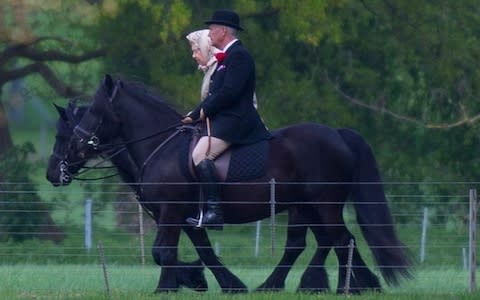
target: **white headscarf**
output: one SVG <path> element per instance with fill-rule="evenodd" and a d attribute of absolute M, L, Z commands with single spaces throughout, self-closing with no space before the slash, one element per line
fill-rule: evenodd
<path fill-rule="evenodd" d="M 186 38 L 194 47 L 198 47 L 202 55 L 208 61 L 206 66 L 199 65 L 198 68 L 204 72 L 204 76 L 201 87 L 201 101 L 207 97 L 209 88 L 210 78 L 214 71 L 217 63 L 217 61 L 214 54 L 221 51 L 215 47 L 211 45 L 211 40 L 208 35 L 209 31 L 208 29 L 204 29 L 189 33 Z"/>
<path fill-rule="evenodd" d="M 208 35 L 209 31 L 207 28 L 202 30 L 198 30 L 190 33 L 185 37 L 193 46 L 198 47 L 203 57 L 207 59 L 207 67 L 199 65 L 199 69 L 206 71 L 211 64 L 215 59 L 214 54 L 221 51 L 215 47 L 211 45 L 211 40 Z"/>

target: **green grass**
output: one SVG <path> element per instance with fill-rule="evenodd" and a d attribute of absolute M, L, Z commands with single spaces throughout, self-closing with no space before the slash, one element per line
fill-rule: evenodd
<path fill-rule="evenodd" d="M 1 265 L 0 270 L 0 299 L 103 299 L 106 292 L 103 271 L 100 265 Z M 187 290 L 182 290 L 176 295 L 151 295 L 159 277 L 159 268 L 152 266 L 129 266 L 107 265 L 108 280 L 112 299 L 281 299 L 312 299 L 319 296 L 294 293 L 302 271 L 298 269 L 292 271 L 287 282 L 286 291 L 277 294 L 261 293 L 251 293 L 232 297 L 223 295 L 215 280 L 208 270 L 206 274 L 210 289 L 204 293 L 198 293 Z M 367 294 L 354 299 L 478 299 L 479 293 L 473 294 L 468 294 L 467 275 L 463 270 L 449 269 L 428 269 L 416 271 L 416 280 L 404 282 L 400 288 L 386 288 L 384 294 Z M 252 290 L 264 280 L 271 270 L 256 268 L 244 268 L 236 266 L 231 270 Z M 341 299 L 345 296 L 337 296 L 330 292 L 323 296 L 322 299 Z M 335 278 L 336 274 L 335 270 L 329 270 L 330 278 Z M 335 280 L 331 280 L 331 285 L 335 286 Z"/>

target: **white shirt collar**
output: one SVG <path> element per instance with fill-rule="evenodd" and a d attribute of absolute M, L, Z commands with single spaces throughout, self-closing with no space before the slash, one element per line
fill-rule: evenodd
<path fill-rule="evenodd" d="M 235 39 L 233 40 L 226 45 L 223 49 L 222 52 L 226 52 L 231 45 L 237 41 L 239 40 L 237 39 Z"/>

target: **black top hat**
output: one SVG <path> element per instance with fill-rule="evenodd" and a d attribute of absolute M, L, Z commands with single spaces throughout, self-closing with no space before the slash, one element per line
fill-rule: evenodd
<path fill-rule="evenodd" d="M 240 20 L 238 14 L 232 11 L 226 10 L 218 10 L 216 11 L 215 11 L 211 19 L 212 20 L 205 21 L 205 24 L 218 24 L 223 25 L 234 28 L 238 30 L 243 30 L 243 29 L 240 25 Z"/>

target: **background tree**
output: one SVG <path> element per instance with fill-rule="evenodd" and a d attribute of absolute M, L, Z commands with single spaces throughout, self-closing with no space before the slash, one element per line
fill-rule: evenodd
<path fill-rule="evenodd" d="M 257 91 L 261 115 L 271 129 L 298 122 L 311 121 L 338 127 L 349 127 L 358 130 L 372 145 L 386 181 L 463 181 L 478 177 L 476 151 L 480 144 L 478 134 L 479 104 L 478 69 L 480 16 L 476 2 L 472 0 L 447 1 L 329 0 L 322 1 L 266 0 L 166 0 L 162 1 L 146 0 L 91 0 L 87 1 L 43 1 L 29 2 L 27 19 L 33 34 L 26 34 L 23 44 L 9 40 L 0 42 L 0 78 L 25 68 L 42 80 L 35 80 L 38 86 L 47 86 L 66 99 L 78 91 L 91 95 L 104 72 L 117 73 L 152 85 L 186 112 L 198 103 L 201 74 L 197 72 L 185 36 L 188 32 L 205 27 L 204 23 L 216 8 L 233 8 L 239 13 L 246 31 L 239 35 L 255 57 L 257 70 Z M 428 194 L 443 193 L 444 185 L 401 187 L 413 193 Z M 13 30 L 15 10 L 6 5 L 7 32 Z M 5 121 L 0 123 L 0 139 L 7 137 Z M 96 62 L 79 63 L 94 57 Z M 7 81 L 0 80 L 0 88 Z M 39 54 L 51 53 L 48 57 Z"/>
<path fill-rule="evenodd" d="M 28 4 L 21 0 L 12 0 L 2 4 L 0 24 L 0 97 L 6 83 L 32 75 L 40 75 L 48 86 L 56 92 L 60 97 L 75 97 L 82 93 L 78 88 L 82 86 L 77 82 L 68 82 L 66 74 L 73 72 L 72 68 L 62 72 L 56 63 L 78 64 L 104 55 L 104 50 L 100 48 L 94 48 L 84 39 L 77 39 L 82 27 L 80 22 L 82 9 L 81 2 L 67 1 L 37 1 Z M 12 147 L 12 142 L 4 107 L 0 100 L 0 155 Z M 64 21 L 72 16 L 69 22 Z M 71 9 L 73 5 L 76 9 Z"/>
<path fill-rule="evenodd" d="M 2 97 L 4 89 L 7 83 L 35 75 L 43 79 L 43 84 L 62 97 L 69 98 L 81 95 L 86 81 L 77 81 L 76 70 L 65 65 L 76 65 L 104 55 L 104 49 L 94 47 L 88 40 L 78 38 L 83 31 L 80 19 L 86 20 L 81 16 L 88 4 L 71 1 L 44 1 L 28 2 L 20 0 L 2 1 L 0 8 L 0 167 L 1 171 L 0 176 L 1 190 L 6 192 L 0 193 L 0 205 L 6 213 L 2 215 L 2 224 L 8 224 L 1 239 L 19 241 L 38 237 L 50 239 L 56 242 L 63 240 L 63 234 L 53 221 L 46 205 L 42 203 L 36 191 L 36 186 L 30 177 L 33 167 L 27 163 L 27 159 L 34 150 L 31 144 L 13 145 Z M 18 190 L 22 191 L 29 190 L 34 191 L 27 196 L 14 193 Z M 28 210 L 41 212 L 27 214 Z"/>
<path fill-rule="evenodd" d="M 103 41 L 109 53 L 107 60 L 108 69 L 122 72 L 158 87 L 162 92 L 187 109 L 196 104 L 200 74 L 194 72 L 195 66 L 184 38 L 186 33 L 204 26 L 203 21 L 209 18 L 214 9 L 227 6 L 238 11 L 247 30 L 240 36 L 255 57 L 257 66 L 257 90 L 262 115 L 271 128 L 308 120 L 340 127 L 351 127 L 360 131 L 373 145 L 388 178 L 394 179 L 409 178 L 419 180 L 423 178 L 451 179 L 470 178 L 475 175 L 464 167 L 476 160 L 471 150 L 479 145 L 476 130 L 479 109 L 476 66 L 479 44 L 476 38 L 479 20 L 474 1 L 405 1 L 400 4 L 382 0 L 300 1 L 281 0 L 259 1 L 235 1 L 234 6 L 228 1 L 175 1 L 120 1 L 115 14 L 104 15 L 98 24 L 97 39 Z M 448 157 L 457 157 L 450 166 Z"/>

